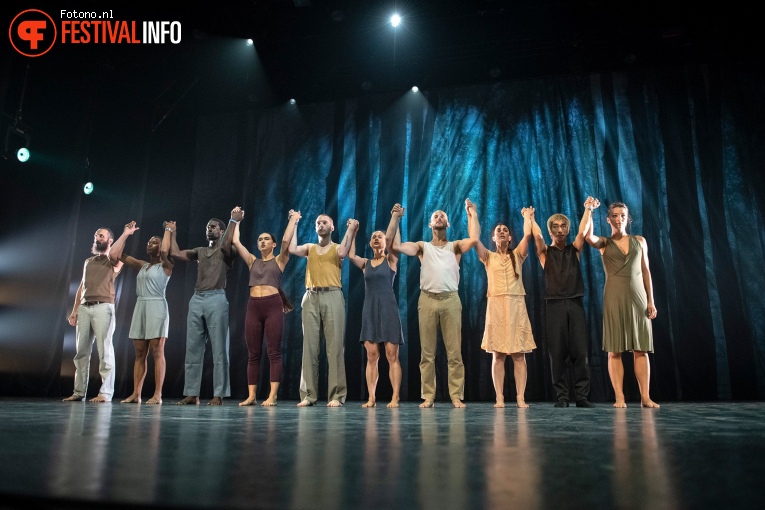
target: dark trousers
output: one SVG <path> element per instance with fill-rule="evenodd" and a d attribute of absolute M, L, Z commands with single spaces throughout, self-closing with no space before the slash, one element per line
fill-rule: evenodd
<path fill-rule="evenodd" d="M 257 385 L 258 383 L 264 333 L 266 338 L 268 355 L 270 363 L 270 382 L 280 382 L 282 371 L 281 343 L 283 334 L 284 322 L 283 301 L 278 293 L 267 297 L 250 297 L 248 303 L 245 324 L 245 336 L 248 352 L 247 376 L 249 385 Z"/>
<path fill-rule="evenodd" d="M 556 392 L 558 400 L 569 401 L 569 386 L 567 360 L 570 359 L 573 369 L 575 396 L 576 401 L 588 399 L 590 391 L 590 382 L 588 358 L 588 347 L 583 299 L 579 297 L 568 299 L 552 299 L 546 300 L 546 338 L 550 360 L 553 386 Z"/>

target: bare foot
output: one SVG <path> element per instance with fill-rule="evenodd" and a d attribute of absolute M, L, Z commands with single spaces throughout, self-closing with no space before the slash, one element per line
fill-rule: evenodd
<path fill-rule="evenodd" d="M 420 404 L 419 407 L 424 409 L 425 408 L 430 408 L 434 407 L 434 401 L 430 400 L 426 400 Z"/>
<path fill-rule="evenodd" d="M 198 396 L 188 396 L 175 404 L 177 405 L 199 405 L 200 401 Z"/>
<path fill-rule="evenodd" d="M 147 404 L 160 405 L 162 404 L 162 400 L 161 396 L 157 396 L 155 395 L 146 402 Z"/>
<path fill-rule="evenodd" d="M 67 402 L 83 401 L 85 397 L 74 394 L 73 395 L 62 400 L 62 401 Z"/>
<path fill-rule="evenodd" d="M 223 405 L 222 397 L 213 397 L 207 404 L 207 405 L 212 406 L 218 406 Z"/>
<path fill-rule="evenodd" d="M 517 398 L 517 407 L 520 408 L 529 408 L 529 406 L 525 401 L 523 398 Z"/>
<path fill-rule="evenodd" d="M 277 398 L 278 397 L 274 396 L 273 397 L 269 396 L 268 399 L 262 402 L 261 405 L 262 406 L 268 407 L 277 406 Z"/>
<path fill-rule="evenodd" d="M 297 407 L 309 407 L 314 405 L 313 403 L 306 398 L 307 399 L 303 399 L 299 404 L 298 402 Z"/>
<path fill-rule="evenodd" d="M 139 395 L 134 394 L 121 401 L 121 403 L 141 403 L 141 399 Z"/>
<path fill-rule="evenodd" d="M 387 404 L 387 407 L 390 408 L 398 408 L 399 406 L 399 399 L 392 399 L 390 403 Z"/>
<path fill-rule="evenodd" d="M 257 405 L 257 402 L 255 397 L 249 397 L 244 401 L 239 403 L 239 406 L 246 406 Z"/>
<path fill-rule="evenodd" d="M 505 406 L 505 402 L 503 401 L 497 400 L 497 401 L 494 405 L 495 408 L 504 408 Z"/>
<path fill-rule="evenodd" d="M 342 407 L 343 405 L 341 402 L 335 399 L 329 402 L 328 401 L 327 407 Z"/>
<path fill-rule="evenodd" d="M 369 401 L 362 405 L 361 407 L 364 408 L 371 408 L 376 407 L 376 402 L 372 400 L 369 400 Z"/>
<path fill-rule="evenodd" d="M 617 400 L 613 405 L 614 408 L 626 408 L 627 406 L 625 401 L 621 400 Z"/>
<path fill-rule="evenodd" d="M 89 402 L 96 403 L 106 403 L 111 401 L 109 400 L 108 400 L 103 396 L 99 394 L 95 397 L 89 400 Z"/>
<path fill-rule="evenodd" d="M 654 402 L 650 399 L 641 402 L 642 407 L 649 408 L 660 408 L 660 405 Z"/>
<path fill-rule="evenodd" d="M 453 407 L 456 408 L 465 408 L 466 406 L 466 404 L 459 399 L 456 399 L 456 398 L 452 400 Z"/>

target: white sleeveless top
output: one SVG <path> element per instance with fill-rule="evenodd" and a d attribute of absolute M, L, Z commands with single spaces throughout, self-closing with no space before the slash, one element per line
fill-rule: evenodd
<path fill-rule="evenodd" d="M 456 255 L 453 248 L 453 242 L 449 241 L 443 246 L 435 246 L 430 242 L 423 242 L 423 254 L 421 271 L 420 276 L 420 288 L 428 292 L 435 293 L 449 292 L 458 290 L 459 280 L 459 266 Z"/>

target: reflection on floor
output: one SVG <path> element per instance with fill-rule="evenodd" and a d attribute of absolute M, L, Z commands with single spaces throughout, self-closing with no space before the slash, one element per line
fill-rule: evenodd
<path fill-rule="evenodd" d="M 65 403 L 49 400 L 0 399 L 0 506 L 4 508 L 37 507 L 52 508 L 123 506 L 226 508 L 504 508 L 761 508 L 765 489 L 765 403 L 666 403 L 658 411 L 637 407 L 616 410 L 604 403 L 593 409 L 554 409 L 550 403 L 532 403 L 530 409 L 494 409 L 490 403 L 471 403 L 461 411 L 444 402 L 424 411 L 407 401 L 398 409 L 361 409 L 358 401 L 336 410 L 320 406 L 298 409 L 295 402 L 280 402 L 278 408 L 239 407 L 231 400 L 221 407 L 161 405 Z"/>

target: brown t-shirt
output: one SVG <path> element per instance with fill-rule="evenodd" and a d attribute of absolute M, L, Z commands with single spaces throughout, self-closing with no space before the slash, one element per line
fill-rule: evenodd
<path fill-rule="evenodd" d="M 118 273 L 114 271 L 111 259 L 105 255 L 97 255 L 89 258 L 85 261 L 83 283 L 83 291 L 81 297 L 81 303 L 89 301 L 100 301 L 114 304 L 115 296 L 114 282 Z"/>
<path fill-rule="evenodd" d="M 233 254 L 227 257 L 219 246 L 211 247 L 198 247 L 193 249 L 197 253 L 198 269 L 198 273 L 195 291 L 201 291 L 225 289 L 228 271 L 231 269 L 234 259 Z"/>

